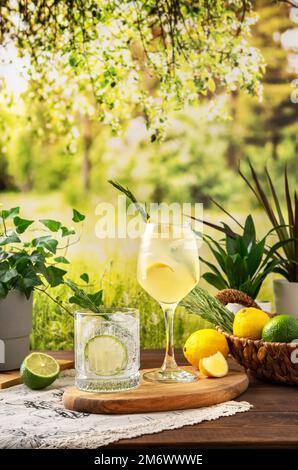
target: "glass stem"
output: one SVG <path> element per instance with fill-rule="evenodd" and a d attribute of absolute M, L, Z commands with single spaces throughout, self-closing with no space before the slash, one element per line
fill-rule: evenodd
<path fill-rule="evenodd" d="M 174 328 L 173 330 L 174 322 L 174 316 L 176 305 L 169 306 L 162 306 L 164 314 L 166 333 L 166 349 L 164 361 L 160 371 L 164 372 L 169 371 L 173 371 L 178 369 L 175 359 L 174 348 Z"/>

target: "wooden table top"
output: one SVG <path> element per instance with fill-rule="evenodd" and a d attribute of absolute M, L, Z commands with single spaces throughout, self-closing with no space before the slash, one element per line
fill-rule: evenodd
<path fill-rule="evenodd" d="M 216 447 L 229 448 L 233 447 L 244 448 L 298 448 L 298 387 L 282 386 L 266 383 L 251 377 L 249 389 L 236 400 L 246 400 L 253 405 L 252 410 L 229 417 L 223 417 L 217 420 L 198 424 L 177 429 L 120 441 L 110 445 L 106 448 L 128 449 L 133 448 L 167 448 L 176 447 L 185 448 L 189 447 L 212 448 Z M 141 354 L 141 368 L 160 367 L 163 357 L 163 350 L 144 350 Z M 63 359 L 69 359 L 73 357 L 73 353 L 68 351 L 60 351 L 52 354 Z M 186 364 L 182 354 L 177 352 L 177 364 Z"/>

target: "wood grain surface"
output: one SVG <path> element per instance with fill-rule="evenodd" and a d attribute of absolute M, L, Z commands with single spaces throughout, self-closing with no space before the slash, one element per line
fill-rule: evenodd
<path fill-rule="evenodd" d="M 200 378 L 197 382 L 187 383 L 165 384 L 149 382 L 142 379 L 139 387 L 129 391 L 113 393 L 93 393 L 81 391 L 75 387 L 71 387 L 64 392 L 63 400 L 64 406 L 68 409 L 83 412 L 99 414 L 121 414 L 163 411 L 197 408 L 216 404 L 236 398 L 248 388 L 248 376 L 243 372 L 234 370 L 230 370 L 228 376 L 221 378 Z M 190 367 L 184 367 L 185 370 L 194 370 Z M 150 370 L 142 370 L 141 374 Z"/>
<path fill-rule="evenodd" d="M 220 418 L 214 421 L 206 422 L 173 430 L 168 430 L 150 435 L 146 435 L 131 439 L 124 439 L 106 447 L 125 450 L 131 448 L 135 449 L 164 448 L 245 448 L 298 449 L 298 388 L 293 386 L 284 386 L 261 381 L 251 376 L 249 388 L 235 401 L 245 400 L 254 405 L 252 409 L 245 413 L 239 413 L 233 416 Z M 158 350 L 141 350 L 141 368 L 159 367 L 163 360 L 164 351 Z M 50 352 L 54 357 L 73 360 L 73 351 L 68 351 Z M 178 364 L 182 365 L 186 363 L 182 353 L 178 349 L 176 355 Z M 234 360 L 230 360 L 231 367 L 241 370 Z"/>

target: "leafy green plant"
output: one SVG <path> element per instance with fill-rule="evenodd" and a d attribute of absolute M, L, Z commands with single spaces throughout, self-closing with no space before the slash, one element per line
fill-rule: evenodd
<path fill-rule="evenodd" d="M 255 224 L 250 214 L 246 219 L 242 233 L 238 234 L 233 231 L 230 227 L 223 223 L 224 239 L 218 242 L 208 235 L 204 234 L 204 240 L 209 247 L 218 265 L 215 265 L 200 257 L 201 261 L 209 267 L 210 271 L 203 274 L 204 279 L 219 290 L 229 288 L 240 290 L 255 299 L 266 277 L 271 273 L 279 269 L 282 262 L 276 255 L 278 249 L 285 245 L 287 241 L 276 242 L 270 249 L 266 249 L 266 241 L 270 233 L 277 228 L 273 228 L 258 242 L 256 238 Z"/>
<path fill-rule="evenodd" d="M 55 297 L 50 293 L 51 289 L 63 284 L 67 285 L 73 293 L 68 302 L 95 311 L 102 303 L 103 294 L 102 290 L 93 294 L 86 292 L 78 287 L 73 281 L 64 279 L 67 272 L 66 266 L 71 264 L 66 257 L 68 246 L 79 240 L 72 238 L 76 236 L 76 231 L 64 225 L 59 221 L 51 219 L 40 219 L 36 228 L 37 222 L 20 217 L 20 207 L 0 210 L 0 222 L 2 226 L 0 230 L 0 299 L 4 299 L 12 290 L 17 290 L 25 295 L 28 300 L 34 291 L 42 292 L 70 314 L 66 303 Z M 84 215 L 73 208 L 72 221 L 77 224 L 85 219 Z M 86 272 L 80 275 L 82 281 L 88 284 L 90 278 Z M 30 226 L 33 235 L 28 242 L 28 236 L 21 239 Z M 41 231 L 41 229 L 47 231 L 46 235 L 34 236 L 35 230 Z"/>
<path fill-rule="evenodd" d="M 290 282 L 298 282 L 298 196 L 295 190 L 291 196 L 286 166 L 284 172 L 284 191 L 286 203 L 286 211 L 283 211 L 283 208 L 271 177 L 266 167 L 265 170 L 265 177 L 267 181 L 272 201 L 267 197 L 264 186 L 250 161 L 248 161 L 252 178 L 252 182 L 245 176 L 239 168 L 239 173 L 260 203 L 264 210 L 279 238 L 284 255 L 276 253 L 280 260 L 282 265 L 275 268 L 275 272 L 280 274 Z"/>

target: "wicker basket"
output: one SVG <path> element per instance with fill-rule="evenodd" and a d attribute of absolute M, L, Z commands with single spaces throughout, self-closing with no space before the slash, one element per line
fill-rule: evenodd
<path fill-rule="evenodd" d="M 237 337 L 218 328 L 225 336 L 228 342 L 230 352 L 237 362 L 241 365 L 253 375 L 260 379 L 272 382 L 293 385 L 298 385 L 298 363 L 294 363 L 291 358 L 298 360 L 298 344 L 271 342 L 265 342 L 261 340 L 252 340 L 247 338 Z M 230 289 L 226 289 L 218 293 L 217 297 L 220 302 L 224 304 L 236 302 L 245 306 L 258 306 L 251 298 L 239 291 Z"/>

